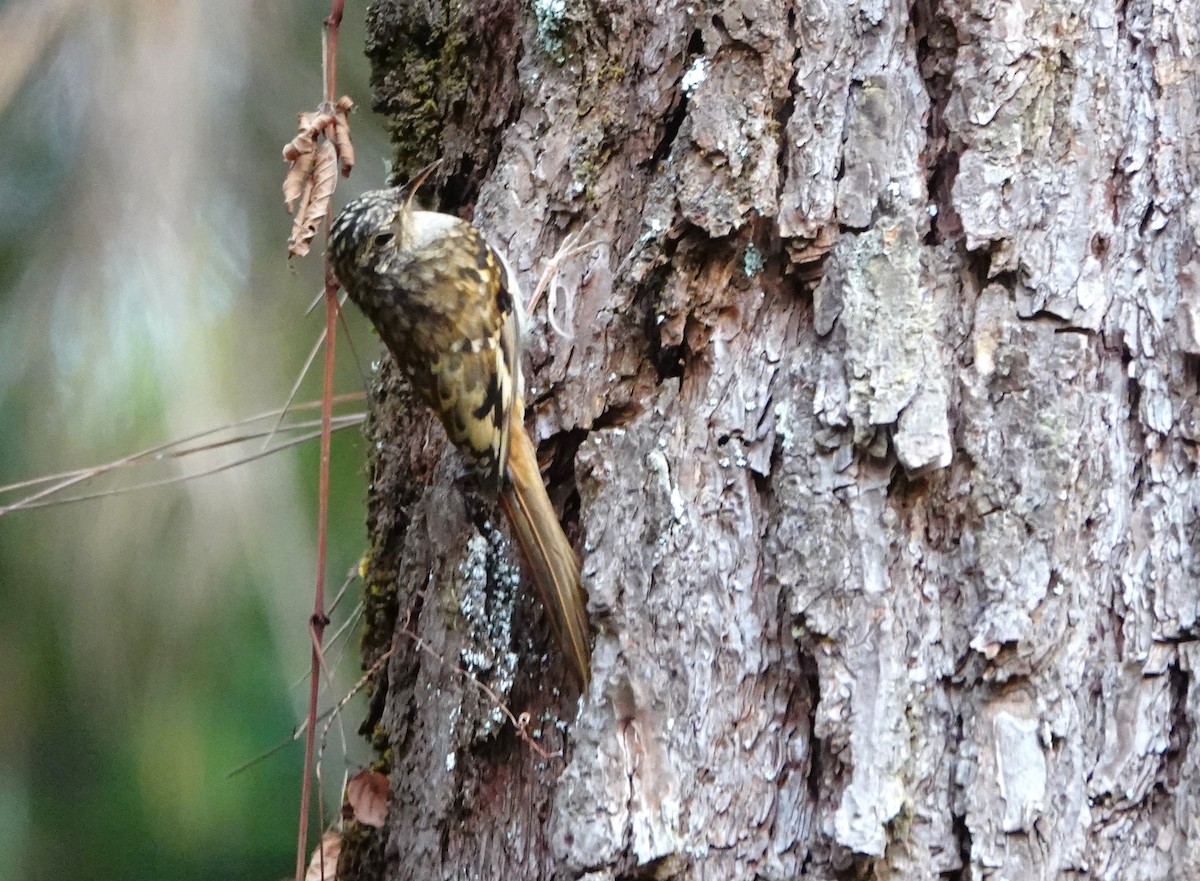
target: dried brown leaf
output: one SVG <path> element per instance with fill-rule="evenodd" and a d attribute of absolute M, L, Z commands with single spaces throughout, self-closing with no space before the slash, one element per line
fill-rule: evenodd
<path fill-rule="evenodd" d="M 350 134 L 348 114 L 353 105 L 353 101 L 347 96 L 343 96 L 336 104 L 334 110 L 335 121 L 332 130 L 332 138 L 338 153 L 340 171 L 343 177 L 348 177 L 355 163 L 355 153 Z"/>
<path fill-rule="evenodd" d="M 283 192 L 285 203 L 290 214 L 295 211 L 295 204 L 300 198 L 306 182 L 312 173 L 316 157 L 314 152 L 308 152 L 300 155 L 294 160 L 285 177 L 283 185 Z"/>
<path fill-rule="evenodd" d="M 334 122 L 334 116 L 332 112 L 327 110 L 316 112 L 304 112 L 299 114 L 298 135 L 283 148 L 283 160 L 288 161 L 294 161 L 298 156 L 315 151 L 317 137 L 321 131 Z"/>
<path fill-rule="evenodd" d="M 300 203 L 289 239 L 289 255 L 294 256 L 304 256 L 309 252 L 311 242 L 327 215 L 336 184 L 337 166 L 336 150 L 329 141 L 322 141 L 315 151 L 314 165 L 301 194 Z"/>
<path fill-rule="evenodd" d="M 380 772 L 364 769 L 350 778 L 346 785 L 345 800 L 352 810 L 354 819 L 359 823 L 377 828 L 382 828 L 386 819 L 389 797 L 389 786 L 387 777 Z"/>
<path fill-rule="evenodd" d="M 311 152 L 315 147 L 314 134 L 310 127 L 311 120 L 314 114 L 307 112 L 299 113 L 298 133 L 283 149 L 282 154 L 284 161 L 291 162 L 300 156 Z"/>
<path fill-rule="evenodd" d="M 311 170 L 304 180 L 295 213 L 293 224 L 289 238 L 289 256 L 305 256 L 308 252 L 308 241 L 313 236 L 307 229 L 306 220 L 313 190 L 313 180 Z M 304 239 L 307 234 L 308 240 Z"/>
<path fill-rule="evenodd" d="M 348 112 L 354 105 L 349 96 L 343 96 L 334 106 L 324 102 L 315 112 L 305 112 L 298 115 L 298 134 L 282 150 L 284 160 L 291 163 L 283 184 L 284 201 L 294 218 L 289 240 L 289 256 L 304 256 L 310 251 L 313 238 L 328 215 L 338 172 L 348 177 L 356 160 L 350 134 Z"/>
<path fill-rule="evenodd" d="M 324 834 L 319 845 L 313 852 L 303 881 L 335 881 L 342 840 L 341 835 L 333 830 Z"/>
<path fill-rule="evenodd" d="M 338 103 L 335 109 L 335 119 L 332 129 L 332 138 L 339 160 L 339 169 L 343 177 L 348 177 L 355 163 L 355 153 L 351 139 L 347 111 L 352 104 L 348 97 L 344 97 Z"/>

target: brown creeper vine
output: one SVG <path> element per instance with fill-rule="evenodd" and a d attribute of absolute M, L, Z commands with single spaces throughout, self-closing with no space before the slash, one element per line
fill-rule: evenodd
<path fill-rule="evenodd" d="M 534 447 L 525 429 L 521 354 L 521 296 L 511 269 L 473 225 L 449 215 L 412 209 L 413 184 L 407 194 L 400 188 L 368 192 L 346 206 L 332 225 L 329 250 L 334 271 L 349 296 L 370 319 L 420 399 L 433 409 L 483 489 L 498 495 L 534 583 L 547 610 L 564 656 L 585 689 L 590 677 L 588 626 L 577 558 L 565 536 L 542 482 Z"/>

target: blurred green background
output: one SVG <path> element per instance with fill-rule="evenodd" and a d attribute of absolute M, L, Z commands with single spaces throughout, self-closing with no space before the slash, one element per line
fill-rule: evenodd
<path fill-rule="evenodd" d="M 323 308 L 304 314 L 321 287 L 318 255 L 289 265 L 284 251 L 290 220 L 281 203 L 282 145 L 294 135 L 297 112 L 314 108 L 321 95 L 320 36 L 328 2 L 218 0 L 7 0 L 0 7 L 0 348 L 0 484 L 106 462 L 156 443 L 211 429 L 281 406 L 324 322 Z M 231 778 L 227 772 L 288 737 L 304 712 L 315 547 L 317 446 L 309 443 L 199 479 L 0 517 L 0 879 L 276 879 L 292 873 L 302 760 L 299 742 Z M 338 187 L 336 205 L 385 180 L 386 137 L 368 109 L 367 66 L 361 54 L 364 2 L 350 2 L 342 33 L 338 88 L 361 105 L 352 120 L 360 167 Z M 335 435 L 328 580 L 334 593 L 363 550 L 363 444 L 356 427 Z M 261 448 L 259 441 L 118 472 L 86 490 L 117 488 L 237 462 Z M 363 760 L 357 703 L 345 715 L 346 738 L 331 734 L 322 767 L 331 816 L 345 768 Z M 348 316 L 361 368 L 340 336 L 338 391 L 359 391 L 378 346 L 358 316 Z M 335 702 L 358 677 L 357 634 L 351 633 L 330 655 L 340 660 L 323 704 Z M 338 609 L 337 622 L 351 617 L 360 597 L 355 583 Z M 297 400 L 319 397 L 319 360 Z M 23 494 L 0 492 L 0 508 Z"/>

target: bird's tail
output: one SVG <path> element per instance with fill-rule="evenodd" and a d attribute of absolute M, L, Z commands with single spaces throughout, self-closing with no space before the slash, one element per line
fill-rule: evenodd
<path fill-rule="evenodd" d="M 520 422 L 513 426 L 508 460 L 510 481 L 501 494 L 500 501 L 518 542 L 527 569 L 547 611 L 562 652 L 580 684 L 586 691 L 590 678 L 590 650 L 585 594 L 581 586 L 579 565 L 573 549 L 566 538 L 542 481 L 533 444 Z"/>

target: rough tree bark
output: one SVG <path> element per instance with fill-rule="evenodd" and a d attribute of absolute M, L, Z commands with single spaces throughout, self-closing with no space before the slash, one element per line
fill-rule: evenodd
<path fill-rule="evenodd" d="M 816 1 L 376 0 L 368 8 L 376 108 L 395 122 L 398 179 L 438 156 L 440 207 L 469 215 L 514 262 L 528 287 L 570 230 L 601 243 L 565 266 L 557 314 L 574 336 L 556 337 L 539 309 L 530 345 L 530 418 L 562 516 L 581 553 L 595 636 L 594 683 L 581 700 L 561 689 L 563 666 L 527 589 L 515 589 L 515 555 L 427 414 L 407 407 L 402 386 L 386 363 L 374 394 L 368 663 L 400 635 L 366 724 L 390 772 L 393 798 L 386 830 L 356 832 L 342 871 L 357 878 L 829 878 L 1158 879 L 1200 877 L 1197 465 L 1200 320 L 1196 138 L 1200 5 L 1188 0 L 825 2 Z M 544 759 L 496 709 L 495 700 L 451 669 L 464 667 L 516 713 L 530 712 L 525 736 L 557 757 Z"/>

